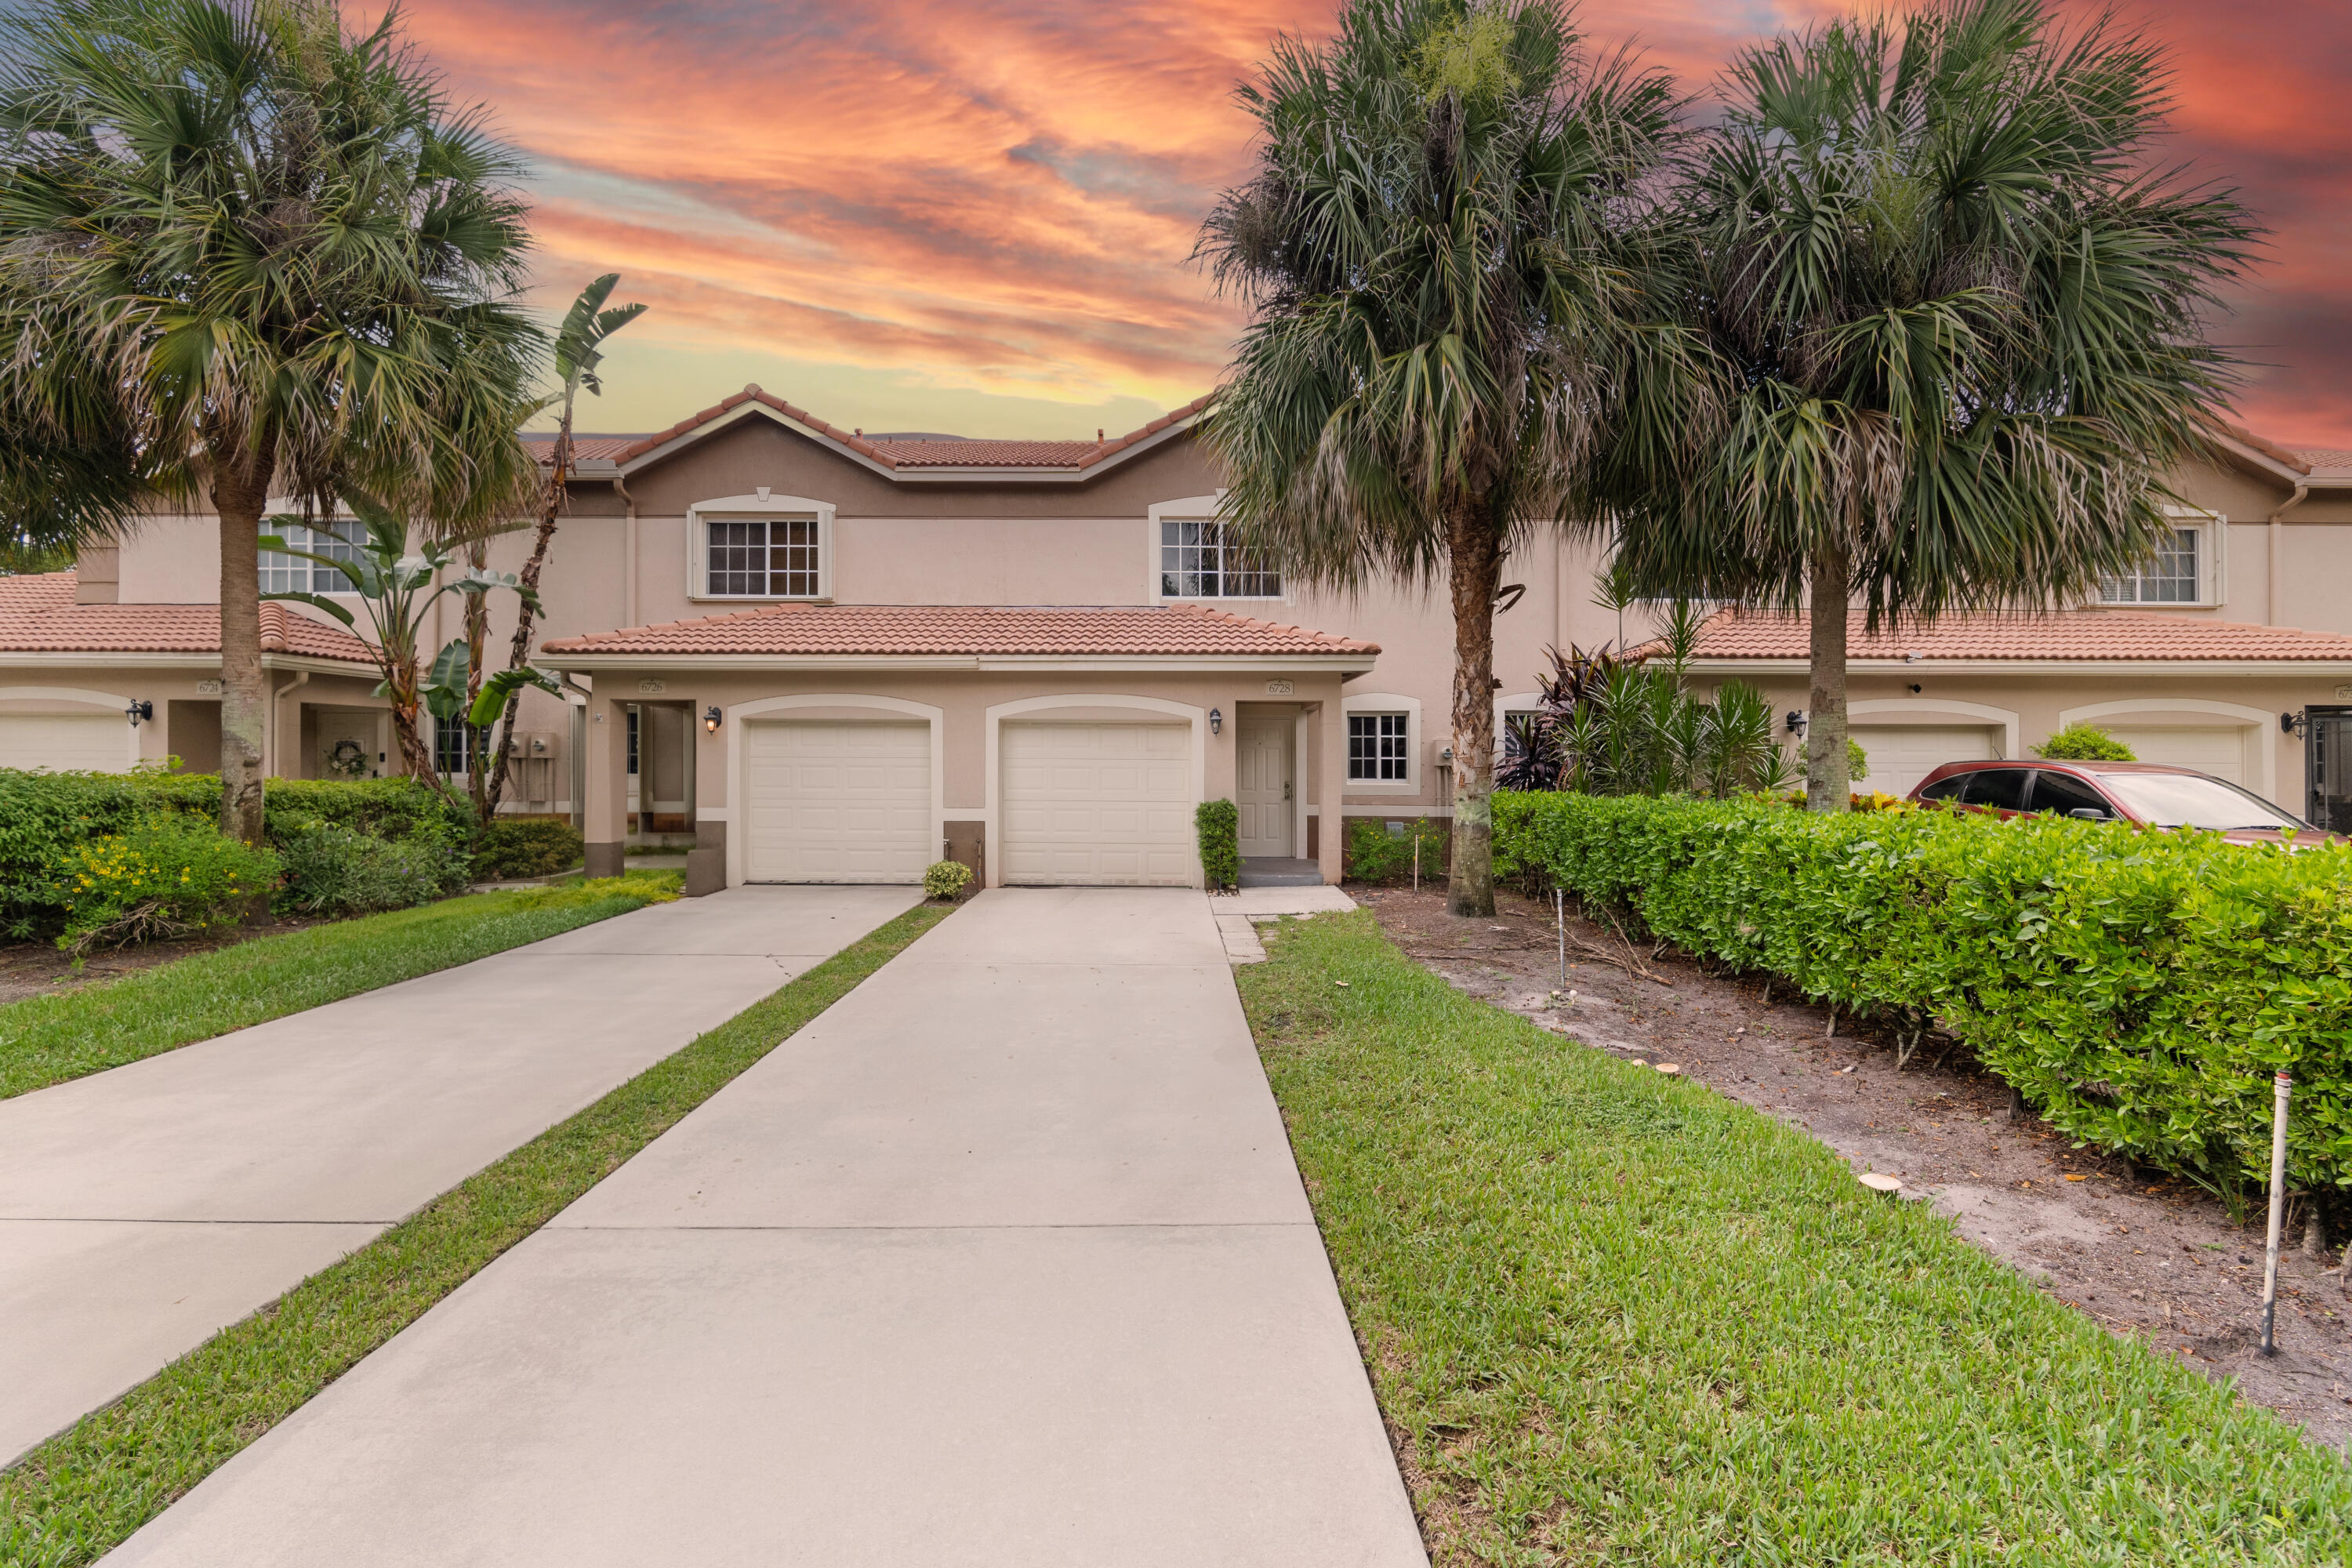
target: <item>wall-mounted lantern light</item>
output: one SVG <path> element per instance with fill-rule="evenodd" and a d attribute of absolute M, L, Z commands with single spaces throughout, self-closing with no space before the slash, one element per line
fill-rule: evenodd
<path fill-rule="evenodd" d="M 716 734 L 721 727 L 723 718 L 720 708 L 716 705 L 708 707 L 703 717 L 703 723 L 707 732 Z"/>
<path fill-rule="evenodd" d="M 1213 734 L 1221 733 L 1223 719 L 1222 710 L 1213 707 L 1208 717 L 1209 725 Z"/>
<path fill-rule="evenodd" d="M 2300 736 L 2307 730 L 2307 715 L 2302 712 L 2284 711 L 2279 716 L 2283 733 Z"/>
<path fill-rule="evenodd" d="M 126 715 L 131 725 L 135 728 L 144 721 L 152 721 L 153 714 L 153 706 L 151 700 L 133 700 L 127 707 Z"/>
<path fill-rule="evenodd" d="M 1785 718 L 1785 727 L 1789 734 L 1801 739 L 1806 731 L 1808 721 L 1805 714 L 1800 710 L 1790 710 Z"/>

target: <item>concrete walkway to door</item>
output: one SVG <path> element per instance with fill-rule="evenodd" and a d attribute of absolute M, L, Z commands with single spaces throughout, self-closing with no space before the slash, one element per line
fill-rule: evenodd
<path fill-rule="evenodd" d="M 108 1401 L 398 1219 L 919 900 L 918 888 L 753 888 L 641 910 L 491 957 L 324 1005 L 0 1103 L 0 1464 Z"/>
<path fill-rule="evenodd" d="M 1011 890 L 984 893 L 132 1538 L 109 1562 L 123 1564 L 640 1564 L 1097 1568 L 1426 1568 L 1414 1522 L 1203 895 L 1176 890 Z"/>

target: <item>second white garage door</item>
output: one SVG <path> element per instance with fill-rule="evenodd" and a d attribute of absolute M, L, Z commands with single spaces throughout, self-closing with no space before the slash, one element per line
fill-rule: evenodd
<path fill-rule="evenodd" d="M 923 724 L 756 721 L 746 725 L 745 877 L 752 882 L 918 883 L 940 849 L 933 823 L 929 726 Z"/>
<path fill-rule="evenodd" d="M 1907 795 L 1934 768 L 1948 762 L 1994 759 L 2000 755 L 1992 730 L 1975 726 L 1853 724 L 1850 734 L 1866 752 L 1867 777 L 1857 788 L 1899 796 Z"/>
<path fill-rule="evenodd" d="M 2189 767 L 2244 786 L 2248 784 L 2245 763 L 2244 728 L 2149 727 L 2142 728 L 2115 727 L 2107 733 L 2130 748 L 2139 762 Z"/>
<path fill-rule="evenodd" d="M 0 716 L 0 767 L 24 770 L 124 772 L 131 766 L 127 720 L 118 714 L 23 714 Z"/>
<path fill-rule="evenodd" d="M 1007 724 L 1001 730 L 1003 881 L 1020 884 L 1189 886 L 1196 881 L 1190 726 L 1150 724 Z"/>

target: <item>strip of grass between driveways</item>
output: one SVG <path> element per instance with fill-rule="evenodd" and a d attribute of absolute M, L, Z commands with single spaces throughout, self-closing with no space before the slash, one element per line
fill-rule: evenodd
<path fill-rule="evenodd" d="M 34 1449 L 0 1476 L 0 1564 L 58 1568 L 94 1561 L 506 1250 L 527 1237 L 943 919 L 949 910 L 926 904 L 890 921 L 438 1198 L 253 1317 L 233 1326 L 102 1410 Z"/>
<path fill-rule="evenodd" d="M 0 1006 L 0 1100 L 119 1066 L 232 1031 L 463 963 L 676 897 L 680 879 L 676 874 L 645 873 L 546 888 L 476 894 L 266 937 L 181 959 L 123 978 Z"/>
<path fill-rule="evenodd" d="M 1836 1154 L 1808 1137 L 1706 1089 L 1577 1045 L 1457 992 L 1391 947 L 1367 912 L 1290 924 L 1268 934 L 1269 963 L 1237 972 L 1244 999 L 1436 1563 L 2084 1564 L 2341 1563 L 2352 1485 L 2343 1462 L 2232 1393 L 2084 1320 L 1958 1237 L 1947 1219 L 1864 1190 Z"/>

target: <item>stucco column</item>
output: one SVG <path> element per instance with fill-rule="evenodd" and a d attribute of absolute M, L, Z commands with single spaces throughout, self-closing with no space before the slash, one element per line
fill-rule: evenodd
<path fill-rule="evenodd" d="M 626 704 L 611 699 L 595 698 L 589 704 L 584 826 L 586 875 L 593 877 L 618 876 L 624 870 L 626 831 Z"/>
<path fill-rule="evenodd" d="M 730 783 L 726 764 L 730 724 L 723 717 L 718 731 L 706 728 L 705 710 L 713 705 L 707 696 L 687 705 L 688 742 L 693 754 L 688 806 L 696 843 L 688 851 L 684 894 L 693 898 L 725 889 L 726 883 L 726 836 L 728 828 Z"/>
<path fill-rule="evenodd" d="M 1316 731 L 1315 767 L 1318 870 L 1326 885 L 1338 886 L 1344 877 L 1345 821 L 1341 814 L 1341 798 L 1345 784 L 1347 745 L 1344 713 L 1339 691 L 1335 690 L 1321 702 Z"/>

